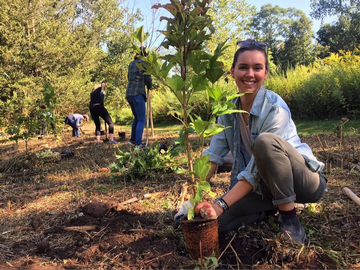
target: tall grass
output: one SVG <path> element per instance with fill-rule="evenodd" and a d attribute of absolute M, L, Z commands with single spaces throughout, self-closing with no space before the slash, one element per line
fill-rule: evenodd
<path fill-rule="evenodd" d="M 286 76 L 282 74 L 275 74 L 270 77 L 266 83 L 266 87 L 280 94 L 288 104 L 292 112 L 294 118 L 301 119 L 323 119 L 341 117 L 346 117 L 355 118 L 360 116 L 360 65 L 359 67 L 360 56 L 355 53 L 346 52 L 346 53 L 341 52 L 338 54 L 333 54 L 329 57 L 314 63 L 312 67 L 298 66 L 287 71 Z"/>

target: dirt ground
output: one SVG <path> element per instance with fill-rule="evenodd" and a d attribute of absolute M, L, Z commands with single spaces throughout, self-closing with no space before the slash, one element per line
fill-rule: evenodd
<path fill-rule="evenodd" d="M 115 161 L 114 153 L 117 147 L 123 151 L 129 151 L 129 131 L 126 129 L 126 137 L 116 146 L 105 143 L 95 146 L 93 135 L 85 135 L 80 138 L 72 138 L 70 130 L 63 133 L 59 141 L 51 133 L 42 140 L 34 138 L 28 142 L 26 155 L 24 141 L 17 145 L 3 139 L 0 144 L 0 269 L 193 269 L 200 263 L 190 259 L 181 229 L 175 226 L 173 219 L 180 197 L 181 188 L 188 179 L 183 175 L 172 173 L 160 174 L 151 179 L 137 179 L 133 181 L 112 179 L 108 165 Z M 298 246 L 286 240 L 279 234 L 276 217 L 270 217 L 219 236 L 220 252 L 218 269 L 331 269 L 360 268 L 360 217 L 358 205 L 344 193 L 343 186 L 360 195 L 359 157 L 360 137 L 345 137 L 341 140 L 332 134 L 301 138 L 313 148 L 316 156 L 326 164 L 326 175 L 328 179 L 328 191 L 318 203 L 298 206 L 299 216 L 310 240 L 306 246 Z M 216 175 L 212 180 L 213 190 L 218 196 L 226 191 L 229 183 L 229 173 L 225 172 Z M 171 144 L 178 134 L 150 136 L 150 145 L 156 141 Z M 65 150 L 72 152 L 75 156 L 63 157 L 58 154 Z M 86 134 L 92 133 L 89 127 Z M 202 268 L 206 269 L 205 261 Z"/>

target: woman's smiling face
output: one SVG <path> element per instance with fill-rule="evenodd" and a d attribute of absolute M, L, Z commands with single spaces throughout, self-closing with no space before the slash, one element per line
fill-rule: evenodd
<path fill-rule="evenodd" d="M 263 82 L 267 78 L 268 72 L 266 68 L 266 60 L 264 52 L 257 50 L 248 50 L 240 53 L 234 66 L 231 70 L 231 74 L 235 81 L 240 93 L 243 93 L 248 91 L 253 92 L 255 95 L 260 88 Z"/>

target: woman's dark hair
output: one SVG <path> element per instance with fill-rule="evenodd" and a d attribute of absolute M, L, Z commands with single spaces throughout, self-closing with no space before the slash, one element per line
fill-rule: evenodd
<path fill-rule="evenodd" d="M 249 42 L 249 44 L 255 44 L 251 46 L 241 46 L 236 52 L 233 59 L 232 67 L 234 70 L 235 66 L 235 65 L 239 55 L 244 52 L 247 51 L 251 51 L 256 50 L 261 52 L 264 54 L 266 62 L 265 63 L 266 70 L 270 69 L 269 68 L 268 56 L 267 52 L 267 48 L 260 47 L 255 45 L 256 43 L 257 42 L 251 39 L 248 39 L 244 42 Z"/>

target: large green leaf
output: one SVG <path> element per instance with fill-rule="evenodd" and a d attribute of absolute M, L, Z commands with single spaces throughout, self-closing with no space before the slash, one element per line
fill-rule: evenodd
<path fill-rule="evenodd" d="M 205 180 L 199 182 L 195 185 L 197 191 L 194 198 L 194 202 L 197 204 L 203 201 L 203 197 L 204 193 L 205 192 L 212 197 L 215 197 L 215 193 L 211 191 L 211 188 L 210 183 Z M 207 164 L 209 164 L 208 162 Z"/>
<path fill-rule="evenodd" d="M 210 185 L 206 185 L 209 184 L 206 180 L 206 177 L 210 170 L 211 166 L 209 162 L 209 155 L 207 155 L 200 157 L 196 158 L 194 165 L 194 171 L 195 173 L 201 181 L 197 186 L 198 190 L 200 188 L 207 191 L 210 191 Z M 205 180 L 205 184 L 204 182 Z"/>
<path fill-rule="evenodd" d="M 207 121 L 202 120 L 200 116 L 199 116 L 194 120 L 192 120 L 191 124 L 196 132 L 198 134 L 202 134 L 204 133 L 206 129 L 209 124 L 209 122 Z"/>
<path fill-rule="evenodd" d="M 195 92 L 197 92 L 205 90 L 208 85 L 208 81 L 206 80 L 205 76 L 201 75 L 198 75 L 194 74 L 191 79 L 191 81 L 194 93 Z"/>
<path fill-rule="evenodd" d="M 174 76 L 166 78 L 166 82 L 168 86 L 173 90 L 171 91 L 177 92 L 181 90 L 182 90 L 185 85 L 185 81 L 178 75 L 174 75 Z"/>
<path fill-rule="evenodd" d="M 226 97 L 227 102 L 228 101 L 238 97 L 240 97 L 246 94 L 250 94 L 253 92 L 244 92 L 246 93 L 242 93 L 230 95 Z"/>
<path fill-rule="evenodd" d="M 131 34 L 132 37 L 140 42 L 141 46 L 145 40 L 149 37 L 149 33 L 145 33 L 144 30 L 143 26 L 141 26 L 137 28 L 135 32 Z"/>
<path fill-rule="evenodd" d="M 228 128 L 230 128 L 231 127 L 226 127 L 222 125 L 215 123 L 210 123 L 207 127 L 204 133 L 204 137 L 210 137 L 214 135 L 218 134 Z"/>
<path fill-rule="evenodd" d="M 174 65 L 172 63 L 168 62 L 164 62 L 162 66 L 161 67 L 159 74 L 162 76 L 160 77 L 166 78 L 168 75 L 170 71 L 173 67 Z"/>
<path fill-rule="evenodd" d="M 212 112 L 213 114 L 217 116 L 224 115 L 224 114 L 241 113 L 247 113 L 247 112 L 243 110 L 233 109 L 234 108 L 234 104 L 230 102 L 219 102 L 214 104 L 213 103 Z"/>
<path fill-rule="evenodd" d="M 217 82 L 220 78 L 225 72 L 223 68 L 224 68 L 223 62 L 217 61 L 216 61 L 213 66 L 206 70 L 206 76 L 211 83 L 213 83 Z"/>
<path fill-rule="evenodd" d="M 213 87 L 210 87 L 210 86 L 206 88 L 207 91 L 209 96 L 215 100 L 216 101 L 220 101 L 224 96 L 223 92 L 220 88 L 218 84 L 214 84 L 216 85 L 213 85 Z"/>
<path fill-rule="evenodd" d="M 188 212 L 187 216 L 188 220 L 190 220 L 194 219 L 195 215 L 195 208 L 197 203 L 195 202 L 193 194 L 191 194 L 189 198 L 190 204 L 194 206 L 190 208 L 189 209 L 187 205 L 186 205 Z"/>

